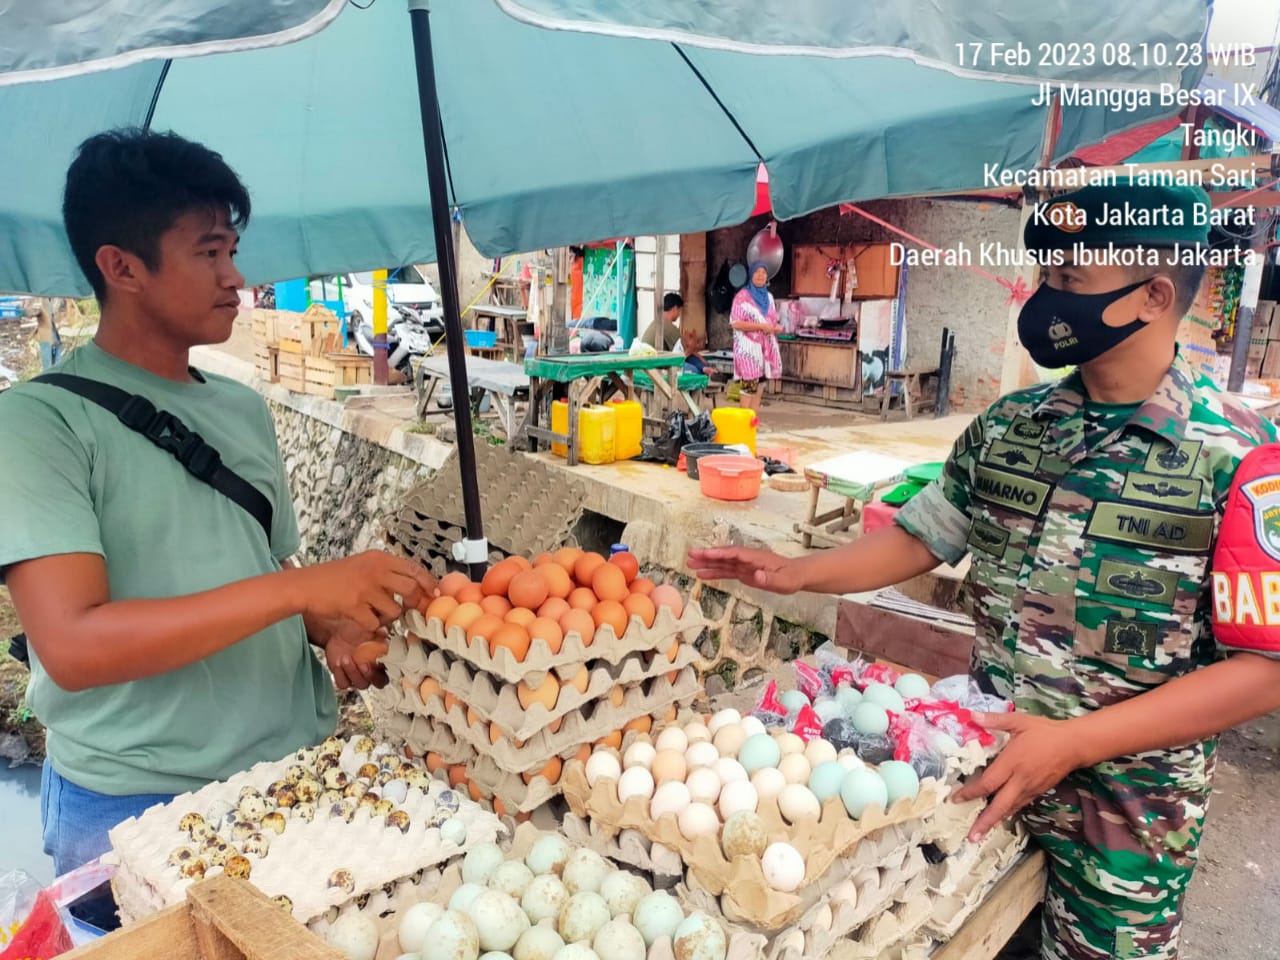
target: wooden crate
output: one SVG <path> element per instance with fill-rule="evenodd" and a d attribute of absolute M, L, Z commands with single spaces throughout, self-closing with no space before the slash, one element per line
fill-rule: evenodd
<path fill-rule="evenodd" d="M 342 325 L 334 313 L 321 305 L 314 304 L 303 314 L 279 312 L 275 322 L 279 340 L 280 352 L 313 357 L 317 357 L 332 349 L 340 342 Z"/>
<path fill-rule="evenodd" d="M 269 900 L 249 882 L 218 876 L 190 886 L 185 902 L 64 955 L 64 960 L 344 960 L 345 954 L 330 947 Z"/>
<path fill-rule="evenodd" d="M 256 308 L 251 311 L 251 329 L 254 341 L 267 346 L 274 346 L 278 344 L 279 336 L 277 328 L 280 311 Z"/>
<path fill-rule="evenodd" d="M 277 382 L 288 389 L 298 392 L 304 392 L 306 382 L 304 365 L 306 360 L 302 355 L 291 352 L 287 352 L 282 349 L 277 355 Z"/>
<path fill-rule="evenodd" d="M 262 343 L 254 342 L 254 357 L 255 367 L 259 376 L 267 382 L 278 382 L 279 378 L 278 362 L 279 354 L 278 347 Z"/>
<path fill-rule="evenodd" d="M 373 383 L 373 360 L 361 354 L 335 351 L 326 353 L 321 357 L 304 357 L 305 379 L 304 392 L 333 399 L 339 387 L 351 387 Z"/>

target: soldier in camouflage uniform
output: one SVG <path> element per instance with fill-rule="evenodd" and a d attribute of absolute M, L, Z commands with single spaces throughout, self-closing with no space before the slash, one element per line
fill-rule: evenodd
<path fill-rule="evenodd" d="M 899 511 L 896 525 L 837 549 L 790 561 L 764 551 L 717 549 L 691 551 L 690 564 L 703 579 L 736 578 L 766 589 L 852 592 L 877 588 L 971 555 L 966 593 L 977 628 L 972 672 L 986 690 L 1014 702 L 1016 713 L 983 719 L 1013 735 L 1001 756 L 956 799 L 994 795 L 974 829 L 975 837 L 1017 810 L 1050 859 L 1042 952 L 1044 960 L 1175 959 L 1182 900 L 1192 873 L 1209 795 L 1218 730 L 1280 707 L 1280 662 L 1245 652 L 1224 662 L 1211 628 L 1210 558 L 1235 468 L 1251 449 L 1276 437 L 1273 426 L 1236 405 L 1192 371 L 1175 347 L 1177 325 L 1198 288 L 1204 269 L 1173 262 L 1166 247 L 1207 242 L 1207 227 L 1190 226 L 1192 209 L 1208 210 L 1208 196 L 1196 188 L 1115 188 L 1082 189 L 1052 201 L 1059 214 L 1030 221 L 1025 241 L 1031 250 L 1062 250 L 1063 265 L 1047 267 L 1047 282 L 1024 307 L 1019 323 L 1021 341 L 1043 367 L 1080 366 L 1067 378 L 1007 395 L 975 419 L 957 442 L 940 478 Z M 1139 228 L 1104 226 L 1103 207 L 1124 204 L 1184 211 L 1184 225 Z M 1157 266 L 1075 265 L 1077 242 L 1088 248 L 1146 246 L 1159 251 Z"/>

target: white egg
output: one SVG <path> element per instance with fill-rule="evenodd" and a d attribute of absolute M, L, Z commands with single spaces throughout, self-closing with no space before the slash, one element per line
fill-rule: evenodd
<path fill-rule="evenodd" d="M 758 799 L 762 801 L 777 797 L 786 786 L 787 782 L 781 771 L 776 768 L 762 768 L 753 774 L 750 781 L 756 789 Z"/>
<path fill-rule="evenodd" d="M 453 893 L 448 903 L 448 911 L 467 914 L 473 902 L 486 888 L 476 883 L 463 883 Z"/>
<path fill-rule="evenodd" d="M 654 821 L 666 815 L 673 815 L 678 817 L 681 811 L 690 804 L 692 799 L 689 789 L 683 782 L 672 781 L 663 784 L 654 792 L 650 805 L 650 816 Z"/>
<path fill-rule="evenodd" d="M 555 954 L 553 960 L 600 960 L 599 956 L 587 942 L 576 942 L 567 944 Z"/>
<path fill-rule="evenodd" d="M 636 906 L 642 898 L 652 892 L 650 885 L 642 878 L 625 870 L 619 869 L 607 876 L 601 886 L 600 893 L 605 900 L 612 917 L 629 916 L 633 914 Z"/>
<path fill-rule="evenodd" d="M 646 960 L 646 947 L 640 932 L 628 921 L 614 918 L 599 929 L 592 942 L 592 947 L 599 960 Z"/>
<path fill-rule="evenodd" d="M 444 912 L 444 907 L 432 902 L 416 903 L 402 912 L 397 930 L 398 940 L 402 951 L 418 952 L 423 943 L 427 930 Z"/>
<path fill-rule="evenodd" d="M 563 940 L 552 926 L 535 925 L 525 932 L 517 942 L 512 952 L 513 960 L 551 960 L 565 945 Z"/>
<path fill-rule="evenodd" d="M 589 891 L 582 891 L 571 896 L 562 909 L 557 921 L 557 931 L 567 944 L 584 943 L 589 944 L 599 929 L 611 919 L 607 905 L 602 897 L 597 893 Z"/>
<path fill-rule="evenodd" d="M 865 763 L 856 754 L 852 749 L 846 749 L 839 753 L 837 760 L 841 765 L 850 770 L 864 767 Z"/>
<path fill-rule="evenodd" d="M 709 732 L 713 738 L 721 728 L 731 724 L 739 724 L 743 718 L 740 712 L 733 708 L 725 708 L 715 713 L 707 725 Z"/>
<path fill-rule="evenodd" d="M 584 892 L 595 892 L 599 890 L 605 878 L 614 869 L 597 852 L 587 848 L 578 848 L 573 851 L 565 865 L 562 878 L 565 887 L 571 896 Z"/>
<path fill-rule="evenodd" d="M 752 715 L 747 715 L 742 718 L 741 725 L 747 737 L 750 737 L 760 733 L 768 732 L 766 727 L 760 719 Z"/>
<path fill-rule="evenodd" d="M 488 884 L 490 888 L 504 893 L 518 901 L 534 878 L 533 871 L 521 860 L 511 860 L 499 865 L 491 875 Z"/>
<path fill-rule="evenodd" d="M 353 913 L 339 918 L 329 930 L 326 939 L 330 945 L 347 956 L 351 960 L 373 960 L 377 950 L 379 938 L 378 928 L 371 919 L 359 913 Z"/>
<path fill-rule="evenodd" d="M 554 920 L 569 897 L 569 893 L 558 876 L 551 874 L 544 874 L 536 877 L 527 887 L 521 900 L 521 907 L 529 918 L 535 924 L 548 919 Z"/>
<path fill-rule="evenodd" d="M 788 783 L 807 783 L 812 768 L 808 760 L 803 753 L 794 753 L 783 756 L 778 764 L 778 768 Z"/>
<path fill-rule="evenodd" d="M 740 723 L 734 723 L 723 726 L 713 737 L 713 742 L 721 756 L 736 757 L 743 743 L 746 739 L 746 735 Z"/>
<path fill-rule="evenodd" d="M 481 951 L 509 951 L 530 926 L 530 921 L 516 900 L 500 890 L 492 889 L 483 892 L 473 901 L 469 914 L 476 927 Z M 514 862 L 521 867 L 522 863 Z"/>
<path fill-rule="evenodd" d="M 495 843 L 487 842 L 475 845 L 464 857 L 462 868 L 462 878 L 464 883 L 474 883 L 482 886 L 486 884 L 490 876 L 500 863 L 506 859 L 503 852 Z"/>
<path fill-rule="evenodd" d="M 642 766 L 647 769 L 651 767 L 657 751 L 652 744 L 644 741 L 635 741 L 626 751 L 623 758 L 623 769 L 629 769 L 636 766 Z"/>
<path fill-rule="evenodd" d="M 535 876 L 550 873 L 560 874 L 574 848 L 567 839 L 556 834 L 545 834 L 534 843 L 525 859 L 526 864 Z"/>
<path fill-rule="evenodd" d="M 819 738 L 809 742 L 806 746 L 804 754 L 809 763 L 811 768 L 815 768 L 824 763 L 837 760 L 837 752 L 835 747 L 827 740 Z"/>
<path fill-rule="evenodd" d="M 725 960 L 727 952 L 727 937 L 720 924 L 704 913 L 693 912 L 676 929 L 672 943 L 674 955 L 681 960 Z"/>
<path fill-rule="evenodd" d="M 777 736 L 779 749 L 782 756 L 798 753 L 803 753 L 805 746 L 804 740 L 794 733 L 784 732 Z"/>
<path fill-rule="evenodd" d="M 684 754 L 688 769 L 713 766 L 720 757 L 720 753 L 712 742 L 700 741 L 689 746 Z"/>
<path fill-rule="evenodd" d="M 479 957 L 479 937 L 475 925 L 470 916 L 452 909 L 447 911 L 429 928 L 421 950 L 422 960 L 454 960 L 459 957 L 466 958 Z"/>
<path fill-rule="evenodd" d="M 812 819 L 817 819 L 820 815 L 821 808 L 817 798 L 804 784 L 798 783 L 787 784 L 778 797 L 778 806 L 784 818 L 790 823 L 794 824 L 801 820 Z"/>
<path fill-rule="evenodd" d="M 689 747 L 689 741 L 684 731 L 681 727 L 672 726 L 664 729 L 659 735 L 654 747 L 659 751 L 667 749 L 683 752 Z"/>
<path fill-rule="evenodd" d="M 585 774 L 589 786 L 594 787 L 598 781 L 604 779 L 617 780 L 621 773 L 621 768 L 617 758 L 611 751 L 599 750 L 590 756 L 585 767 Z"/>
<path fill-rule="evenodd" d="M 699 836 L 714 834 L 719 830 L 720 820 L 714 808 L 707 804 L 698 802 L 691 802 L 682 809 L 678 816 L 678 823 L 681 834 L 687 839 L 692 840 Z"/>
<path fill-rule="evenodd" d="M 744 811 L 755 812 L 758 807 L 758 797 L 755 787 L 748 781 L 735 781 L 725 785 L 722 789 L 718 804 L 718 808 L 721 818 L 726 820 L 735 813 Z"/>
<path fill-rule="evenodd" d="M 721 791 L 721 783 L 720 778 L 713 768 L 704 767 L 691 770 L 686 780 L 686 784 L 689 788 L 692 801 L 710 804 L 716 803 Z"/>
<path fill-rule="evenodd" d="M 653 777 L 649 769 L 643 766 L 636 766 L 628 769 L 622 773 L 617 784 L 619 802 L 625 804 L 628 799 L 634 796 L 638 796 L 648 799 L 653 795 L 655 785 Z"/>
<path fill-rule="evenodd" d="M 696 720 L 685 725 L 684 729 L 687 739 L 690 744 L 703 741 L 710 741 L 713 737 L 706 724 Z"/>
<path fill-rule="evenodd" d="M 451 817 L 440 825 L 439 829 L 442 840 L 459 847 L 464 846 L 467 836 L 467 828 L 465 823 L 457 817 Z"/>
<path fill-rule="evenodd" d="M 633 917 L 634 924 L 641 934 L 647 946 L 652 947 L 655 941 L 665 937 L 670 938 L 684 918 L 684 913 L 677 900 L 665 891 L 656 891 L 643 897 L 636 907 Z"/>
<path fill-rule="evenodd" d="M 790 893 L 799 888 L 803 882 L 805 874 L 805 864 L 802 856 L 796 848 L 784 842 L 774 842 L 765 850 L 761 863 L 762 871 L 769 886 L 781 892 Z"/>
<path fill-rule="evenodd" d="M 749 778 L 745 768 L 736 758 L 722 757 L 717 759 L 712 768 L 717 774 L 722 784 L 738 781 L 743 781 Z"/>

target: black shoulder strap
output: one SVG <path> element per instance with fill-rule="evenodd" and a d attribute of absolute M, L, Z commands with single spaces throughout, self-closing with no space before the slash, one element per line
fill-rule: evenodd
<path fill-rule="evenodd" d="M 46 383 L 63 388 L 97 404 L 113 414 L 127 427 L 144 436 L 162 450 L 171 454 L 192 475 L 224 495 L 248 512 L 261 526 L 270 542 L 274 509 L 267 497 L 249 482 L 223 465 L 219 452 L 173 414 L 157 408 L 146 398 L 99 381 L 63 373 L 49 373 L 33 378 L 33 382 Z"/>

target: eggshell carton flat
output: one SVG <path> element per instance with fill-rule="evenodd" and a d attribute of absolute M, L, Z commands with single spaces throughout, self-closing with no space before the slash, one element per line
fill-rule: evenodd
<path fill-rule="evenodd" d="M 623 830 L 616 833 L 602 829 L 589 819 L 580 817 L 569 810 L 562 818 L 562 828 L 566 837 L 578 845 L 591 848 L 604 857 L 645 875 L 655 889 L 673 890 L 684 877 L 686 865 L 679 853 L 651 840 L 638 830 Z"/>
<path fill-rule="evenodd" d="M 997 861 L 1002 865 L 1017 858 L 1028 845 L 1028 837 L 1020 820 L 1012 820 L 1001 824 L 991 830 L 979 843 L 966 843 L 956 852 L 939 863 L 931 864 L 929 869 L 930 891 L 939 896 L 950 896 L 959 888 L 967 884 L 972 876 L 987 868 L 991 861 Z"/>
<path fill-rule="evenodd" d="M 487 722 L 468 727 L 465 709 L 460 705 L 445 713 L 442 698 L 432 696 L 422 712 L 413 713 L 411 735 L 424 736 L 428 731 L 418 721 L 431 721 L 435 730 L 446 724 L 452 735 L 453 749 L 460 754 L 464 745 L 474 754 L 482 754 L 491 758 L 500 769 L 514 774 L 540 769 L 554 756 L 570 756 L 582 744 L 595 742 L 641 717 L 663 714 L 671 705 L 688 703 L 699 694 L 701 687 L 695 669 L 687 666 L 678 672 L 675 684 L 667 680 L 667 670 L 624 691 L 623 705 L 615 707 L 607 696 L 565 717 L 559 730 L 553 733 L 548 726 L 540 729 L 518 748 L 512 738 L 503 738 L 496 744 L 491 744 Z M 404 691 L 405 703 L 420 699 L 420 693 Z M 414 750 L 430 749 L 423 740 L 421 744 L 409 743 Z"/>
<path fill-rule="evenodd" d="M 885 952 L 900 944 L 915 938 L 928 919 L 930 906 L 927 900 L 918 897 L 907 902 L 898 904 L 887 910 L 882 911 L 877 917 L 865 924 L 851 936 L 835 941 L 827 955 L 827 960 L 881 960 L 886 956 Z"/>
<path fill-rule="evenodd" d="M 494 721 L 515 740 L 526 740 L 558 718 L 581 712 L 585 705 L 607 696 L 614 687 L 621 686 L 626 690 L 622 709 L 643 713 L 644 692 L 631 689 L 648 680 L 684 670 L 700 658 L 695 647 L 680 644 L 674 663 L 659 654 L 651 663 L 645 654 L 633 654 L 615 666 L 599 665 L 589 671 L 587 689 L 582 693 L 568 684 L 562 686 L 555 707 L 549 710 L 537 702 L 527 710 L 519 703 L 516 685 L 498 683 L 486 673 L 474 671 L 465 663 L 437 649 L 428 652 L 420 643 L 404 648 L 402 643 L 392 645 L 384 662 L 396 693 L 395 708 L 401 712 L 437 716 L 442 713 L 443 703 L 435 710 L 423 702 L 418 689 L 405 690 L 402 680 L 407 679 L 419 681 L 428 676 L 436 677 L 444 691 L 454 695 L 461 703 L 473 709 L 486 721 Z M 465 727 L 465 709 L 460 723 L 451 720 L 455 730 Z"/>
<path fill-rule="evenodd" d="M 640 618 L 632 616 L 622 637 L 616 635 L 611 625 L 606 624 L 598 628 L 588 643 L 576 630 L 565 636 L 560 650 L 553 654 L 543 639 L 534 640 L 524 660 L 518 661 L 509 649 L 502 647 L 491 657 L 487 638 L 478 635 L 468 640 L 465 629 L 456 625 L 447 632 L 439 617 L 427 618 L 417 610 L 407 611 L 400 624 L 408 634 L 431 646 L 437 647 L 477 669 L 510 684 L 554 670 L 561 680 L 569 680 L 582 664 L 594 665 L 600 661 L 615 666 L 625 658 L 636 653 L 668 650 L 674 639 L 691 646 L 696 642 L 706 624 L 698 604 L 688 600 L 681 616 L 676 619 L 668 607 L 659 607 L 652 627 L 646 628 Z"/>
<path fill-rule="evenodd" d="M 758 960 L 794 960 L 826 956 L 835 944 L 867 925 L 870 918 L 902 901 L 920 897 L 928 898 L 926 869 L 928 864 L 918 846 L 902 844 L 895 850 L 889 866 L 861 870 L 862 882 L 856 885 L 861 892 L 855 896 L 853 878 L 830 887 L 807 907 L 795 922 L 777 931 L 766 932 L 726 915 L 721 909 L 724 901 L 693 884 L 677 887 L 677 895 L 686 910 L 701 910 L 721 922 L 730 933 L 731 940 L 754 943 Z"/>
<path fill-rule="evenodd" d="M 675 815 L 666 815 L 655 821 L 650 818 L 646 798 L 632 796 L 625 805 L 618 803 L 615 780 L 599 780 L 593 789 L 587 786 L 583 764 L 576 761 L 566 765 L 560 784 L 575 814 L 589 817 L 606 827 L 635 829 L 680 852 L 690 866 L 690 876 L 704 888 L 723 899 L 726 912 L 771 932 L 792 923 L 805 907 L 801 897 L 771 889 L 765 881 L 758 857 L 740 857 L 731 862 L 725 858 L 717 836 L 702 836 L 691 842 L 680 833 Z M 817 820 L 788 825 L 773 798 L 761 802 L 758 810 L 771 841 L 783 840 L 792 844 L 806 860 L 805 886 L 818 882 L 836 861 L 850 853 L 861 840 L 886 827 L 926 817 L 938 804 L 941 793 L 938 782 L 929 778 L 921 783 L 919 794 L 913 801 L 902 797 L 886 811 L 877 807 L 869 808 L 858 821 L 849 817 L 839 797 L 826 801 Z"/>
<path fill-rule="evenodd" d="M 1025 848 L 1025 837 L 1020 844 L 1012 834 L 1007 834 L 1006 846 L 990 851 L 969 875 L 965 876 L 948 894 L 932 893 L 933 909 L 929 920 L 922 929 L 934 939 L 945 940 L 953 937 L 983 901 L 992 888 L 1016 865 Z"/>
<path fill-rule="evenodd" d="M 456 816 L 467 825 L 467 838 L 460 847 L 440 840 L 439 830 L 426 822 L 443 787 L 425 792 L 412 786 L 404 803 L 396 805 L 412 817 L 405 835 L 370 817 L 368 808 L 360 808 L 349 824 L 318 814 L 310 823 L 288 815 L 285 831 L 273 839 L 266 857 L 249 856 L 252 882 L 270 897 L 281 893 L 292 898 L 294 918 L 305 924 L 347 903 L 464 854 L 474 843 L 496 839 L 506 830 L 497 817 L 463 795 Z M 252 787 L 263 793 L 297 761 L 295 753 L 281 760 L 258 763 L 247 770 L 148 809 L 141 816 L 124 821 L 109 832 L 113 850 L 107 857 L 119 865 L 115 880 L 123 920 L 130 922 L 182 901 L 191 882 L 166 863 L 173 848 L 192 845 L 178 823 L 189 812 L 205 813 L 212 805 L 236 804 L 241 788 Z M 338 867 L 351 871 L 355 888 L 349 892 L 328 888 L 323 882 Z M 350 774 L 362 762 L 351 746 L 359 737 L 346 740 L 339 764 Z"/>

